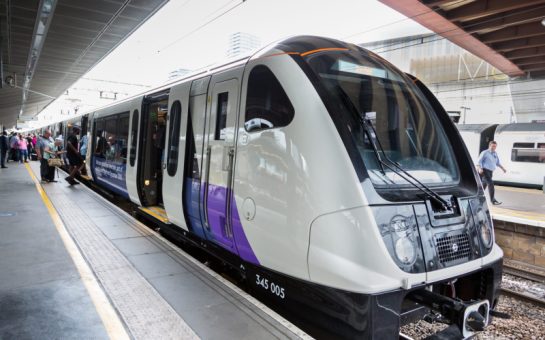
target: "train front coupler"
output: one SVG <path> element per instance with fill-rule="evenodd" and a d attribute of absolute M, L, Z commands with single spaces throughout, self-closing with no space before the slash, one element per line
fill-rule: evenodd
<path fill-rule="evenodd" d="M 419 304 L 429 308 L 433 311 L 441 314 L 443 318 L 458 326 L 463 339 L 473 336 L 477 332 L 483 331 L 488 323 L 490 307 L 488 300 L 474 301 L 463 301 L 445 296 L 425 289 L 421 289 L 410 293 L 407 298 Z"/>

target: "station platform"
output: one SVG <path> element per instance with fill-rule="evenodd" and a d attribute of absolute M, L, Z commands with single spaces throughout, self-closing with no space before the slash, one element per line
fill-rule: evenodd
<path fill-rule="evenodd" d="M 545 227 L 545 194 L 542 190 L 511 187 L 495 185 L 495 197 L 503 204 L 496 206 L 489 204 L 492 215 L 494 219 L 509 222 L 526 224 L 538 227 Z"/>
<path fill-rule="evenodd" d="M 0 339 L 19 338 L 53 339 L 66 338 L 115 339 L 309 339 L 308 335 L 161 236 L 83 185 L 69 186 L 62 173 L 57 183 L 39 183 L 39 166 L 37 162 L 18 164 L 10 162 L 7 169 L 0 169 L 0 304 Z"/>

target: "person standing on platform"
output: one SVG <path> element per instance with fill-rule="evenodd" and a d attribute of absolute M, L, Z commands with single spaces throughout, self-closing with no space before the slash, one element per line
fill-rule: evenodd
<path fill-rule="evenodd" d="M 20 134 L 19 135 L 18 149 L 19 155 L 19 163 L 28 162 L 28 143 L 27 139 Z"/>
<path fill-rule="evenodd" d="M 496 141 L 490 141 L 488 149 L 481 152 L 478 161 L 478 167 L 479 173 L 482 177 L 483 187 L 486 191 L 487 185 L 489 190 L 490 198 L 492 204 L 497 205 L 503 203 L 498 201 L 495 198 L 495 193 L 494 184 L 492 179 L 493 175 L 493 171 L 498 167 L 502 169 L 505 174 L 506 170 L 501 164 L 498 156 L 496 150 L 497 145 Z"/>
<path fill-rule="evenodd" d="M 49 168 L 48 164 L 47 159 L 44 158 L 45 153 L 44 151 L 47 146 L 52 142 L 51 137 L 51 130 L 46 130 L 42 136 L 38 138 L 36 145 L 35 150 L 37 154 L 37 157 L 40 162 L 40 174 L 42 182 L 47 182 L 49 177 Z"/>
<path fill-rule="evenodd" d="M 83 159 L 83 165 L 80 170 L 82 175 L 84 176 L 88 176 L 86 168 L 86 164 L 85 162 L 87 154 L 88 144 L 88 138 L 87 134 L 83 134 L 81 138 L 80 139 L 80 145 L 79 152 L 81 156 Z"/>
<path fill-rule="evenodd" d="M 18 147 L 19 139 L 16 133 L 13 133 L 9 140 L 10 144 L 10 150 L 11 156 L 10 154 L 10 159 L 16 162 L 18 162 L 19 158 L 18 156 L 19 152 L 18 151 Z"/>
<path fill-rule="evenodd" d="M 80 132 L 80 127 L 77 125 L 73 125 L 72 129 L 72 133 L 67 139 L 67 157 L 70 164 L 70 171 L 69 176 L 64 179 L 71 185 L 80 184 L 75 179 L 79 171 L 83 164 L 83 158 L 80 154 L 78 148 L 78 136 Z"/>
<path fill-rule="evenodd" d="M 9 139 L 7 136 L 7 132 L 3 131 L 1 136 L 0 137 L 0 154 L 1 168 L 7 168 L 7 166 L 5 166 L 6 159 L 8 150 L 9 150 Z"/>
<path fill-rule="evenodd" d="M 31 156 L 33 152 L 33 149 L 32 138 L 30 134 L 26 136 L 27 144 L 27 146 L 28 160 L 32 160 Z"/>
<path fill-rule="evenodd" d="M 48 164 L 48 160 L 54 158 L 60 158 L 60 155 L 65 152 L 60 150 L 63 143 L 63 139 L 59 136 L 53 141 L 49 140 L 47 146 L 44 147 L 43 157 L 46 161 L 48 168 L 46 179 L 46 182 L 58 182 L 54 179 L 55 175 L 55 167 Z"/>

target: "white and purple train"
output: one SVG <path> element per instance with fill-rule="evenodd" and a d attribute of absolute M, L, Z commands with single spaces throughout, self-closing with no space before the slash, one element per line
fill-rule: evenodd
<path fill-rule="evenodd" d="M 95 184 L 126 198 L 150 215 L 229 264 L 244 276 L 250 290 L 317 337 L 397 339 L 402 324 L 424 317 L 451 324 L 447 331 L 460 337 L 468 337 L 488 325 L 498 298 L 502 268 L 502 250 L 496 245 L 490 213 L 470 157 L 457 130 L 437 100 L 419 80 L 401 72 L 385 60 L 357 46 L 326 38 L 305 36 L 291 38 L 272 45 L 250 57 L 204 72 L 53 126 L 66 134 L 77 120 L 89 138 L 87 164 Z"/>

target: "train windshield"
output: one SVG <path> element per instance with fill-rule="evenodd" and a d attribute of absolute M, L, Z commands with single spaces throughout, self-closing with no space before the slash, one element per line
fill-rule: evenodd
<path fill-rule="evenodd" d="M 459 173 L 449 141 L 430 104 L 422 93 L 407 76 L 379 58 L 361 49 L 359 52 L 351 51 L 318 52 L 307 56 L 306 60 L 316 74 L 328 93 L 337 104 L 330 109 L 338 127 L 340 121 L 342 126 L 339 132 L 349 135 L 343 138 L 347 147 L 353 148 L 362 162 L 354 162 L 355 166 L 363 163 L 375 187 L 397 187 L 412 186 L 404 178 L 390 168 L 381 165 L 378 157 L 395 162 L 419 181 L 428 185 L 437 186 L 453 185 L 459 182 Z M 373 125 L 371 129 L 366 128 L 364 121 Z"/>

